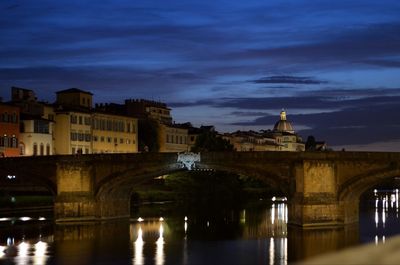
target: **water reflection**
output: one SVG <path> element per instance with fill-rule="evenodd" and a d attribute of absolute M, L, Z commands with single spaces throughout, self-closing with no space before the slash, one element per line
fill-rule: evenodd
<path fill-rule="evenodd" d="M 333 251 L 362 242 L 374 242 L 382 245 L 390 235 L 400 232 L 399 220 L 396 216 L 398 208 L 398 192 L 384 194 L 376 193 L 378 197 L 374 197 L 369 202 L 367 211 L 361 211 L 361 226 L 349 226 L 333 229 L 306 230 L 301 228 L 288 226 L 288 208 L 286 202 L 275 201 L 268 205 L 258 204 L 235 210 L 227 210 L 221 213 L 209 212 L 205 216 L 186 213 L 166 214 L 161 219 L 158 211 L 141 214 L 141 221 L 136 217 L 130 222 L 110 222 L 98 224 L 56 225 L 51 223 L 46 226 L 32 225 L 32 221 L 19 221 L 23 226 L 13 224 L 9 221 L 4 221 L 0 227 L 0 263 L 19 264 L 130 264 L 136 265 L 153 264 L 276 264 L 283 265 L 327 252 Z M 3 224 L 9 222 L 8 226 Z"/>
<path fill-rule="evenodd" d="M 376 234 L 374 239 L 375 245 L 381 244 L 385 244 L 386 238 L 386 224 L 390 214 L 393 214 L 395 211 L 395 219 L 398 219 L 399 201 L 399 189 L 387 190 L 380 190 L 374 189 L 375 205 L 375 219 L 374 217 L 375 225 L 375 230 Z"/>

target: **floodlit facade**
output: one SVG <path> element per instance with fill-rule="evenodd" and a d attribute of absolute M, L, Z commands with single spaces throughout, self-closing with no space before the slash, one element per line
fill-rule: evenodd
<path fill-rule="evenodd" d="M 159 129 L 159 140 L 160 152 L 184 152 L 189 151 L 188 138 L 188 128 L 183 128 L 178 125 L 172 125 L 160 124 Z"/>
<path fill-rule="evenodd" d="M 138 151 L 137 126 L 137 119 L 130 117 L 121 116 L 102 113 L 93 113 L 92 116 L 93 123 L 92 130 L 92 147 L 93 153 L 129 153 Z"/>

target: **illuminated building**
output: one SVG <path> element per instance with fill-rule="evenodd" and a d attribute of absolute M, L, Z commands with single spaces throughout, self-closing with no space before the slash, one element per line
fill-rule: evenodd
<path fill-rule="evenodd" d="M 115 153 L 120 153 L 137 152 L 137 119 L 120 115 L 104 113 L 92 109 L 92 93 L 74 88 L 57 92 L 55 142 L 56 154 L 66 154 Z"/>
<path fill-rule="evenodd" d="M 305 151 L 305 145 L 302 141 L 301 137 L 296 134 L 291 123 L 287 120 L 286 115 L 286 111 L 282 110 L 280 114 L 280 120 L 276 122 L 272 132 L 263 133 L 267 135 L 274 137 L 276 142 L 279 146 L 279 151 Z"/>
<path fill-rule="evenodd" d="M 276 143 L 274 138 L 267 137 L 257 132 L 251 131 L 238 131 L 228 134 L 223 134 L 223 138 L 229 141 L 233 146 L 235 151 L 275 151 L 279 150 L 279 145 Z"/>
<path fill-rule="evenodd" d="M 92 131 L 92 139 L 93 145 L 92 147 L 93 153 L 121 153 L 136 152 L 138 151 L 137 126 L 137 120 L 131 117 L 95 112 L 92 115 L 93 122 Z"/>
<path fill-rule="evenodd" d="M 19 107 L 13 106 L 9 104 L 1 103 L 0 101 L 0 157 L 19 156 L 19 149 L 18 145 L 19 137 L 19 127 L 20 111 Z"/>
<path fill-rule="evenodd" d="M 54 110 L 53 112 L 53 106 L 42 102 L 38 102 L 34 91 L 27 89 L 15 87 L 12 87 L 12 104 L 20 107 L 20 140 L 19 145 L 20 151 L 20 155 L 34 156 L 39 155 L 52 155 L 54 151 L 53 146 Z"/>
<path fill-rule="evenodd" d="M 183 126 L 177 125 L 160 124 L 159 128 L 159 140 L 160 152 L 183 152 L 188 151 L 188 129 Z"/>
<path fill-rule="evenodd" d="M 305 145 L 302 141 L 301 137 L 296 134 L 291 123 L 287 119 L 285 110 L 280 113 L 280 119 L 275 124 L 273 130 L 264 130 L 260 132 L 250 131 L 236 131 L 238 132 L 224 134 L 223 138 L 227 140 L 234 146 L 234 150 L 239 151 L 305 151 Z"/>

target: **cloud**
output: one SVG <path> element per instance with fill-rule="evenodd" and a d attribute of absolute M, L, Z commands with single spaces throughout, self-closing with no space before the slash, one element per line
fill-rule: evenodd
<path fill-rule="evenodd" d="M 328 82 L 317 80 L 311 77 L 307 77 L 289 76 L 269 76 L 267 77 L 263 77 L 255 80 L 251 80 L 248 82 L 259 84 L 308 84 L 306 85 L 315 84 L 324 84 Z"/>

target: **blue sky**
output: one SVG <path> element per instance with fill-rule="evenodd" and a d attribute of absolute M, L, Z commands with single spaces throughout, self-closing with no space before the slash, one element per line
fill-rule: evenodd
<path fill-rule="evenodd" d="M 35 90 L 40 100 L 55 101 L 55 91 L 73 87 L 94 92 L 95 102 L 121 102 L 127 98 L 146 98 L 167 102 L 173 109 L 174 119 L 178 122 L 190 121 L 196 125 L 214 124 L 220 132 L 238 130 L 272 128 L 282 108 L 287 110 L 289 119 L 304 138 L 311 134 L 335 146 L 356 146 L 360 149 L 388 150 L 388 141 L 399 146 L 400 134 L 400 2 L 394 1 L 284 1 L 217 1 L 54 1 L 2 0 L 0 6 L 0 94 L 5 100 L 9 99 L 11 85 Z"/>

